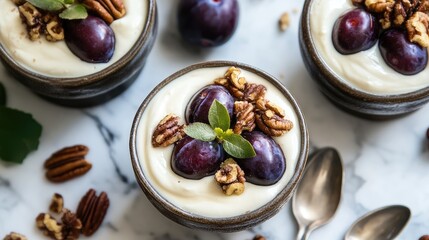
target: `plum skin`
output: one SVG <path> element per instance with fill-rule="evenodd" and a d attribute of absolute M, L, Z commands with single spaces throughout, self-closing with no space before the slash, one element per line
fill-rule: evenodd
<path fill-rule="evenodd" d="M 217 100 L 225 106 L 231 119 L 232 119 L 233 113 L 234 99 L 232 95 L 228 91 L 225 87 L 218 85 L 209 85 L 202 88 L 197 93 L 191 100 L 187 107 L 185 115 L 188 123 L 196 122 L 200 122 L 209 124 L 208 115 L 209 110 L 211 105 L 215 99 Z"/>
<path fill-rule="evenodd" d="M 82 60 L 91 63 L 107 63 L 113 56 L 115 48 L 115 35 L 112 29 L 100 18 L 89 15 L 86 19 L 74 20 L 68 20 L 64 22 L 65 37 L 65 41 L 69 49 Z"/>
<path fill-rule="evenodd" d="M 257 131 L 250 132 L 245 132 L 241 135 L 252 144 L 257 156 L 252 158 L 240 159 L 235 159 L 245 173 L 246 181 L 257 185 L 261 185 L 265 186 L 272 185 L 279 181 L 284 174 L 286 167 L 286 160 L 282 150 L 275 140 L 261 132 Z"/>
<path fill-rule="evenodd" d="M 210 175 L 213 175 L 219 167 L 224 158 L 224 151 L 222 145 L 215 141 L 209 142 L 205 142 L 186 136 L 175 145 L 172 153 L 171 166 L 173 172 L 185 178 L 197 180 Z"/>
<path fill-rule="evenodd" d="M 371 14 L 362 9 L 358 8 L 349 11 L 340 16 L 336 21 L 333 28 L 332 34 L 332 38 L 333 44 L 335 48 L 339 53 L 344 54 L 353 54 L 361 51 L 366 50 L 374 46 L 377 41 L 379 31 L 379 27 L 375 17 Z"/>
<path fill-rule="evenodd" d="M 213 47 L 221 45 L 228 41 L 232 36 L 235 31 L 238 24 L 239 13 L 238 0 L 181 0 L 178 9 L 178 25 L 179 31 L 183 38 L 191 44 L 203 47 Z"/>

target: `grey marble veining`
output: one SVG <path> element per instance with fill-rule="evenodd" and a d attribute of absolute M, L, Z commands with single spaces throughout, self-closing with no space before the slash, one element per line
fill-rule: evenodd
<path fill-rule="evenodd" d="M 329 224 L 315 231 L 309 239 L 341 240 L 352 222 L 365 213 L 376 208 L 391 204 L 403 204 L 411 208 L 413 216 L 409 224 L 399 239 L 412 240 L 429 233 L 429 205 L 426 200 L 429 195 L 427 184 L 429 180 L 429 153 L 424 135 L 428 126 L 429 106 L 405 117 L 391 121 L 375 122 L 360 119 L 340 111 L 324 98 L 310 78 L 302 63 L 298 46 L 298 24 L 303 1 L 265 0 L 240 0 L 241 8 L 240 22 L 236 33 L 232 39 L 222 47 L 202 50 L 188 46 L 181 41 L 176 28 L 175 11 L 177 0 L 158 0 L 159 20 L 159 34 L 153 50 L 143 71 L 133 86 L 119 97 L 101 106 L 84 109 L 73 109 L 61 107 L 42 100 L 17 82 L 0 66 L 0 81 L 5 85 L 8 95 L 8 106 L 30 112 L 44 127 L 39 149 L 31 154 L 23 165 L 17 166 L 0 163 L 0 238 L 11 231 L 21 232 L 33 240 L 46 239 L 35 227 L 34 220 L 38 213 L 47 211 L 50 198 L 55 191 L 64 195 L 67 208 L 75 209 L 81 196 L 90 188 L 108 192 L 112 203 L 106 219 L 99 232 L 90 239 L 207 240 L 251 240 L 255 234 L 261 234 L 272 240 L 294 239 L 297 231 L 295 222 L 292 216 L 289 203 L 276 215 L 264 223 L 246 231 L 226 234 L 197 231 L 183 227 L 167 219 L 152 206 L 141 191 L 135 180 L 130 161 L 128 145 L 130 129 L 135 112 L 149 91 L 167 76 L 188 65 L 208 60 L 232 60 L 251 64 L 277 77 L 292 92 L 302 109 L 309 129 L 312 148 L 331 146 L 338 149 L 343 158 L 345 169 L 344 195 L 338 212 Z M 42 164 L 49 155 L 60 148 L 79 143 L 87 145 L 91 150 L 87 157 L 95 165 L 90 173 L 78 179 L 62 184 L 52 184 L 45 179 Z M 277 25 L 278 18 L 285 10 L 291 15 L 291 27 L 285 32 L 279 32 Z"/>

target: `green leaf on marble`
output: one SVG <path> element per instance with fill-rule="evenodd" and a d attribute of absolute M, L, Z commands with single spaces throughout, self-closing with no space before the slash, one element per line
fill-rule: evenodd
<path fill-rule="evenodd" d="M 42 126 L 33 118 L 31 114 L 25 113 L 21 111 L 1 106 L 0 107 L 0 159 L 1 159 L 7 162 L 21 164 L 29 153 L 37 149 L 39 144 L 39 139 L 42 132 Z"/>

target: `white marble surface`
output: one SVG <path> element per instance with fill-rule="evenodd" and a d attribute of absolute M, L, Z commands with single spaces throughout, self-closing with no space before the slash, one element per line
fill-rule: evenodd
<path fill-rule="evenodd" d="M 310 134 L 311 143 L 316 147 L 333 146 L 341 153 L 346 167 L 343 200 L 332 222 L 311 234 L 310 239 L 341 239 L 352 222 L 367 211 L 390 204 L 403 204 L 412 209 L 412 220 L 398 239 L 413 240 L 429 232 L 429 205 L 427 199 L 429 192 L 427 185 L 429 181 L 429 153 L 425 140 L 425 132 L 428 125 L 429 105 L 414 114 L 393 121 L 375 122 L 360 119 L 338 110 L 322 96 L 304 68 L 298 48 L 298 24 L 303 1 L 267 0 L 240 0 L 241 8 L 240 22 L 236 34 L 226 45 L 215 49 L 201 50 L 189 47 L 180 40 L 175 25 L 175 11 L 177 0 L 158 0 L 159 20 L 159 34 L 155 45 L 144 70 L 136 83 L 121 96 L 101 106 L 85 109 L 71 109 L 58 106 L 42 100 L 16 81 L 0 66 L 0 81 L 5 85 L 8 95 L 8 106 L 30 112 L 44 127 L 39 149 L 28 156 L 24 164 L 17 166 L 0 163 L 0 238 L 11 231 L 21 232 L 33 240 L 46 239 L 35 227 L 34 219 L 39 212 L 46 211 L 52 193 L 57 192 L 64 194 L 67 207 L 74 209 L 82 195 L 90 188 L 107 191 L 112 201 L 104 225 L 91 239 L 143 239 L 166 240 L 198 239 L 211 240 L 219 239 L 250 240 L 257 232 L 272 240 L 294 239 L 297 229 L 288 204 L 273 218 L 250 230 L 237 233 L 225 234 L 203 232 L 185 228 L 172 222 L 159 213 L 149 202 L 136 184 L 130 162 L 128 146 L 130 128 L 135 111 L 151 89 L 170 74 L 190 64 L 208 60 L 236 60 L 256 66 L 272 74 L 285 84 L 298 101 L 306 118 Z M 52 184 L 45 179 L 42 164 L 51 153 L 60 148 L 78 143 L 88 145 L 91 149 L 88 158 L 94 165 L 93 169 L 84 177 L 62 184 Z M 291 26 L 284 34 L 278 31 L 277 22 L 280 15 L 287 10 L 291 16 Z"/>

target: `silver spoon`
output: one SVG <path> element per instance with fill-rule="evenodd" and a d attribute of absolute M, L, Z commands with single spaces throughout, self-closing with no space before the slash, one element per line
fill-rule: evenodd
<path fill-rule="evenodd" d="M 334 214 L 340 202 L 342 190 L 343 174 L 343 168 L 341 158 L 338 152 L 332 148 L 323 148 L 313 153 L 307 166 L 301 181 L 297 188 L 292 200 L 292 209 L 299 226 L 299 231 L 297 236 L 297 240 L 307 240 L 310 232 L 328 222 Z"/>
<path fill-rule="evenodd" d="M 411 216 L 411 212 L 410 209 L 404 206 L 397 205 L 393 205 L 375 210 L 363 216 L 356 221 L 350 228 L 346 234 L 345 240 L 391 240 L 397 237 L 403 229 L 407 224 Z"/>

